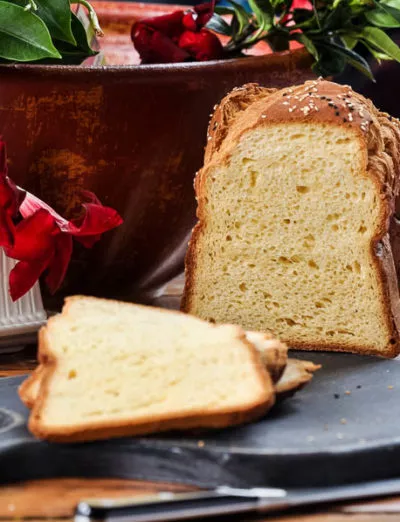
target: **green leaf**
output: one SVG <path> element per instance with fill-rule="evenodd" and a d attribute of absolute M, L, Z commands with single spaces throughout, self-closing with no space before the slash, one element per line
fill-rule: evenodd
<path fill-rule="evenodd" d="M 327 47 L 321 46 L 319 49 L 319 58 L 317 62 L 311 67 L 315 73 L 324 77 L 336 75 L 342 73 L 346 65 L 346 60 L 344 56 Z"/>
<path fill-rule="evenodd" d="M 300 28 L 305 29 L 315 27 L 316 20 L 314 12 L 310 10 L 300 9 L 295 9 L 293 12 L 293 18 L 295 22 L 296 28 Z"/>
<path fill-rule="evenodd" d="M 88 0 L 70 0 L 71 5 L 72 4 L 78 4 L 79 6 L 83 6 L 87 11 L 90 25 L 98 37 L 99 36 L 104 36 L 104 34 L 100 26 L 98 18 L 96 12 L 94 8 Z"/>
<path fill-rule="evenodd" d="M 51 38 L 50 34 L 44 22 L 36 15 L 31 12 L 25 10 L 20 6 L 0 0 L 0 57 L 10 61 L 27 62 L 38 60 L 48 57 L 51 58 L 61 58 L 61 56 L 53 44 Z"/>
<path fill-rule="evenodd" d="M 396 61 L 400 62 L 400 49 L 397 45 L 385 32 L 380 29 L 376 27 L 366 26 L 359 31 L 360 38 L 370 44 L 376 49 L 381 52 L 389 56 Z"/>
<path fill-rule="evenodd" d="M 217 33 L 222 34 L 227 36 L 231 36 L 232 34 L 232 29 L 228 23 L 218 14 L 214 12 L 213 16 L 212 17 L 206 25 L 206 28 L 216 32 Z"/>
<path fill-rule="evenodd" d="M 314 44 L 311 39 L 310 39 L 303 33 L 294 33 L 293 38 L 295 40 L 303 44 L 304 46 L 311 55 L 312 55 L 318 62 L 319 56 L 318 52 Z"/>
<path fill-rule="evenodd" d="M 248 0 L 249 5 L 256 17 L 258 24 L 258 29 L 257 33 L 261 34 L 262 33 L 269 30 L 273 24 L 273 19 L 274 13 L 272 5 L 269 0 Z"/>
<path fill-rule="evenodd" d="M 233 7 L 227 6 L 217 6 L 219 5 L 215 6 L 214 13 L 221 15 L 234 15 L 235 13 L 235 11 Z"/>
<path fill-rule="evenodd" d="M 379 63 L 383 60 L 391 60 L 393 59 L 389 56 L 385 54 L 378 51 L 372 47 L 364 41 L 362 42 L 361 42 L 368 50 L 372 55 Z"/>
<path fill-rule="evenodd" d="M 326 17 L 322 24 L 321 24 L 325 30 L 334 30 L 338 28 L 344 28 L 347 24 L 351 17 L 351 10 L 349 6 L 342 2 L 337 9 L 332 10 Z"/>
<path fill-rule="evenodd" d="M 97 51 L 92 50 L 90 43 L 88 41 L 88 35 L 86 30 L 84 26 L 80 20 L 76 15 L 72 13 L 72 17 L 71 24 L 73 34 L 76 41 L 77 47 L 85 52 L 89 56 L 93 56 L 99 53 L 95 52 Z"/>
<path fill-rule="evenodd" d="M 344 45 L 349 49 L 353 49 L 356 45 L 358 41 L 358 38 L 353 36 L 350 34 L 344 34 L 340 36 L 340 37 Z"/>
<path fill-rule="evenodd" d="M 341 46 L 331 42 L 329 46 L 331 50 L 342 56 L 346 61 L 348 63 L 361 72 L 370 79 L 374 81 L 373 75 L 368 63 L 362 56 L 350 49 Z"/>
<path fill-rule="evenodd" d="M 53 38 L 75 45 L 76 41 L 73 34 L 71 24 L 71 14 L 72 14 L 69 0 L 36 0 L 38 6 L 38 10 L 36 13 L 46 24 Z"/>
<path fill-rule="evenodd" d="M 245 9 L 239 4 L 238 4 L 232 0 L 228 0 L 231 5 L 233 6 L 234 10 L 234 16 L 236 16 L 238 24 L 238 33 L 241 34 L 245 28 L 249 25 L 250 21 L 250 19 L 249 15 Z"/>
<path fill-rule="evenodd" d="M 390 28 L 395 28 L 400 27 L 400 5 L 398 1 L 380 2 L 375 0 L 374 3 L 377 9 L 367 12 L 365 16 L 370 23 L 374 25 L 379 27 Z"/>
<path fill-rule="evenodd" d="M 98 54 L 96 51 L 92 50 L 89 44 L 87 34 L 85 29 L 78 17 L 72 13 L 72 31 L 77 45 L 73 46 L 64 42 L 56 42 L 57 48 L 62 55 L 63 63 L 70 64 L 80 64 L 87 58 Z"/>
<path fill-rule="evenodd" d="M 72 32 L 71 23 L 71 16 L 72 14 L 69 0 L 34 0 L 38 8 L 34 13 L 44 21 L 51 34 L 52 38 L 66 42 L 75 45 L 76 43 Z M 26 0 L 11 0 L 12 2 L 21 6 L 25 7 L 27 3 Z"/>

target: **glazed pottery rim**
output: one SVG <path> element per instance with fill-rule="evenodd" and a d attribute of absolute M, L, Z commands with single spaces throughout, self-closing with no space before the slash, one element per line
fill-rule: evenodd
<path fill-rule="evenodd" d="M 256 56 L 251 56 L 220 60 L 214 60 L 199 62 L 183 62 L 177 63 L 155 64 L 121 65 L 94 65 L 92 66 L 55 64 L 49 65 L 16 63 L 0 65 L 0 73 L 12 70 L 14 71 L 37 72 L 42 74 L 55 73 L 64 73 L 71 72 L 84 75 L 97 73 L 110 74 L 114 75 L 119 73 L 134 72 L 140 75 L 147 73 L 186 72 L 204 71 L 217 69 L 224 70 L 237 70 L 238 67 L 243 68 L 259 66 L 265 61 L 281 58 L 285 60 L 292 58 L 306 58 L 310 54 L 303 48 L 296 49 Z"/>

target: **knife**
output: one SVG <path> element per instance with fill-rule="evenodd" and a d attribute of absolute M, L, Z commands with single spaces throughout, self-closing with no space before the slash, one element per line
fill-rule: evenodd
<path fill-rule="evenodd" d="M 265 513 L 302 506 L 311 506 L 325 503 L 385 496 L 400 493 L 400 479 L 394 479 L 324 488 L 296 489 L 264 488 L 239 489 L 224 486 L 214 490 L 186 493 L 179 493 L 163 492 L 153 495 L 141 497 L 132 497 L 116 499 L 87 499 L 79 502 L 75 514 L 75 522 L 87 522 L 91 520 L 102 520 L 110 522 L 161 522 L 230 515 L 242 513 Z"/>

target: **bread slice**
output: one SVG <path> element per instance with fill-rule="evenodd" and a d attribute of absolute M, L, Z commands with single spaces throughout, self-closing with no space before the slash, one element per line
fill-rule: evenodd
<path fill-rule="evenodd" d="M 246 339 L 252 343 L 259 353 L 265 368 L 269 374 L 273 383 L 278 382 L 287 364 L 287 354 L 288 350 L 286 345 L 278 340 L 273 338 L 272 334 L 255 332 L 246 332 Z M 19 386 L 19 395 L 22 401 L 28 408 L 32 408 L 39 394 L 42 376 L 44 372 L 44 364 L 39 364 L 32 374 Z"/>
<path fill-rule="evenodd" d="M 216 326 L 181 313 L 107 300 L 79 296 L 68 299 L 62 313 L 50 319 L 39 335 L 39 356 L 42 363 L 39 395 L 34 403 L 28 427 L 36 437 L 50 440 L 72 442 L 202 427 L 217 428 L 248 422 L 265 414 L 274 402 L 274 391 L 270 377 L 263 367 L 258 353 L 239 327 L 228 325 Z"/>
<path fill-rule="evenodd" d="M 276 338 L 270 333 L 253 332 L 247 331 L 246 336 L 247 340 L 253 344 L 259 353 L 263 363 L 271 378 L 273 383 L 277 383 L 281 377 L 284 371 L 288 361 L 288 349 L 286 345 Z"/>
<path fill-rule="evenodd" d="M 292 348 L 347 351 L 393 357 L 399 353 L 399 294 L 389 229 L 399 191 L 400 139 L 399 122 L 376 109 L 371 102 L 344 86 L 325 81 L 315 81 L 299 86 L 276 91 L 248 85 L 229 94 L 215 111 L 210 124 L 204 166 L 197 175 L 195 186 L 198 203 L 198 223 L 194 230 L 186 259 L 186 283 L 181 310 L 211 321 L 236 323 L 248 330 L 269 330 Z"/>
<path fill-rule="evenodd" d="M 277 401 L 288 398 L 301 389 L 312 379 L 313 375 L 321 366 L 313 363 L 309 361 L 287 358 L 287 349 L 285 345 L 276 340 L 273 341 L 280 344 L 280 348 L 264 345 L 265 340 L 261 340 L 259 336 L 264 334 L 250 332 L 258 337 L 253 336 L 255 346 L 260 354 L 267 370 L 273 380 L 274 384 L 275 393 Z M 21 399 L 28 408 L 32 408 L 38 396 L 41 382 L 40 377 L 43 370 L 43 366 L 39 365 L 33 374 L 21 384 L 19 394 Z"/>
<path fill-rule="evenodd" d="M 294 359 L 288 359 L 287 365 L 280 380 L 276 383 L 275 388 L 276 393 L 279 400 L 287 398 L 291 396 L 297 391 L 303 388 L 312 378 L 314 373 L 321 368 L 321 365 L 317 365 L 309 361 Z"/>
<path fill-rule="evenodd" d="M 19 397 L 27 408 L 32 409 L 39 395 L 40 388 L 41 384 L 42 375 L 44 374 L 44 364 L 39 364 L 29 377 L 23 381 L 18 390 Z"/>

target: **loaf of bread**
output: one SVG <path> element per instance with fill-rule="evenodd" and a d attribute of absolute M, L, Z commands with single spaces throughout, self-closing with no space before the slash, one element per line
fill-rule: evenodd
<path fill-rule="evenodd" d="M 347 351 L 391 357 L 399 354 L 399 291 L 389 231 L 399 190 L 400 140 L 399 122 L 376 109 L 371 103 L 348 87 L 324 81 L 311 81 L 303 85 L 276 91 L 251 85 L 236 89 L 222 101 L 211 119 L 204 166 L 196 177 L 195 188 L 198 201 L 198 223 L 194 230 L 186 259 L 186 283 L 181 310 L 210 321 L 236 323 L 248 330 L 270 331 L 292 348 Z"/>
<path fill-rule="evenodd" d="M 39 334 L 39 359 L 42 366 L 30 383 L 39 382 L 39 393 L 34 401 L 28 427 L 36 437 L 50 440 L 72 442 L 191 428 L 218 428 L 248 422 L 265 414 L 274 402 L 274 391 L 271 379 L 262 364 L 259 354 L 239 327 L 228 325 L 217 326 L 184 314 L 148 307 L 87 297 L 68 298 L 62 314 L 51 318 Z"/>
<path fill-rule="evenodd" d="M 250 332 L 246 332 L 246 339 L 251 342 L 260 355 L 263 364 L 270 376 L 273 383 L 277 383 L 281 377 L 287 364 L 288 359 L 287 354 L 288 350 L 286 345 L 268 333 Z M 22 401 L 28 408 L 32 408 L 39 394 L 42 376 L 44 372 L 44 364 L 39 364 L 29 377 L 23 381 L 19 388 L 19 395 Z"/>

